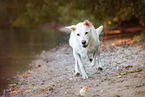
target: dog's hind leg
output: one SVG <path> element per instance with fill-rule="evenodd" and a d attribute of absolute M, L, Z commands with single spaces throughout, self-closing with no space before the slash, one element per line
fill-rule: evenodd
<path fill-rule="evenodd" d="M 81 60 L 81 56 L 77 53 L 74 51 L 73 50 L 73 54 L 75 59 L 75 73 L 78 73 L 79 71 L 79 69 L 80 68 L 82 75 L 82 77 L 85 79 L 89 77 L 87 75 L 86 72 Z M 78 64 L 79 66 L 78 68 Z"/>
<path fill-rule="evenodd" d="M 99 70 L 102 70 L 103 68 L 101 61 L 100 54 L 100 46 L 99 46 L 97 51 L 98 61 L 99 66 L 98 67 Z"/>

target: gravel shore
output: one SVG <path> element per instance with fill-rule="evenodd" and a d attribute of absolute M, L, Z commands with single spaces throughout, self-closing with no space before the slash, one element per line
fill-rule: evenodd
<path fill-rule="evenodd" d="M 19 76 L 19 82 L 15 84 L 11 84 L 10 86 L 9 92 L 10 97 L 18 96 L 19 97 L 23 96 L 26 97 L 81 97 L 79 92 L 82 87 L 87 86 L 88 88 L 87 95 L 86 93 L 85 97 L 144 97 L 145 93 L 145 51 L 144 46 L 145 48 L 145 43 L 135 46 L 129 46 L 125 47 L 118 45 L 111 44 L 107 43 L 108 45 L 101 43 L 101 57 L 103 65 L 103 69 L 104 70 L 100 71 L 97 69 L 97 65 L 94 67 L 89 66 L 88 60 L 87 59 L 83 59 L 85 64 L 86 70 L 88 74 L 89 78 L 84 80 L 81 76 L 73 76 L 74 72 L 74 59 L 72 53 L 72 49 L 66 44 L 48 51 L 43 51 L 37 60 L 33 61 L 31 65 L 32 69 L 25 72 L 25 74 Z"/>

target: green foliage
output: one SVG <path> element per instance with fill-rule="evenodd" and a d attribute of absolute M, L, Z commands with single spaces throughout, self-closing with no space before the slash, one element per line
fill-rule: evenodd
<path fill-rule="evenodd" d="M 140 35 L 136 36 L 133 38 L 135 42 L 135 43 L 140 42 L 144 42 L 145 40 L 145 30 L 143 31 L 142 31 Z"/>
<path fill-rule="evenodd" d="M 0 7 L 1 5 L 0 12 L 0 13 L 4 13 L 0 15 L 0 21 L 3 20 L 8 20 L 12 22 L 13 26 L 35 26 L 43 23 L 50 22 L 58 22 L 62 23 L 73 24 L 78 22 L 83 21 L 87 19 L 94 22 L 92 23 L 96 25 L 95 26 L 102 24 L 102 23 L 106 24 L 110 24 L 116 23 L 125 19 L 130 20 L 133 18 L 138 18 L 140 25 L 141 23 L 144 27 L 145 17 L 145 9 L 144 11 L 145 5 L 145 1 L 143 0 L 1 0 Z"/>

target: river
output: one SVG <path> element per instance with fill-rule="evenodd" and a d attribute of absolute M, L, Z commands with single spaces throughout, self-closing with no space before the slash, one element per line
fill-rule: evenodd
<path fill-rule="evenodd" d="M 27 70 L 31 69 L 30 68 L 29 65 L 36 57 L 36 55 L 38 55 L 43 51 L 45 50 L 46 51 L 59 45 L 63 43 L 68 41 L 68 35 L 65 33 L 60 32 L 55 30 L 48 29 L 38 30 L 33 30 L 27 29 L 21 28 L 23 29 L 0 29 L 0 94 L 2 94 L 3 90 L 8 88 L 8 84 L 15 82 L 16 82 L 16 76 L 21 74 Z"/>

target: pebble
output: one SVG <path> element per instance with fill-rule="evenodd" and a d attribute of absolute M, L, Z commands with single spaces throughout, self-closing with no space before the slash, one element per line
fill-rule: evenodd
<path fill-rule="evenodd" d="M 13 93 L 17 94 L 17 91 L 13 91 L 10 93 L 15 94 Z"/>
<path fill-rule="evenodd" d="M 42 82 L 46 82 L 46 80 L 42 80 Z"/>
<path fill-rule="evenodd" d="M 118 76 L 117 77 L 117 78 L 121 78 L 123 76 L 120 75 Z"/>
<path fill-rule="evenodd" d="M 100 93 L 101 93 L 105 90 L 101 90 Z"/>
<path fill-rule="evenodd" d="M 51 87 L 48 88 L 49 91 L 52 91 L 55 90 Z"/>
<path fill-rule="evenodd" d="M 38 90 L 38 88 L 36 87 L 34 87 L 33 90 Z"/>
<path fill-rule="evenodd" d="M 7 92 L 10 92 L 10 90 L 8 89 L 4 90 Z"/>
<path fill-rule="evenodd" d="M 46 83 L 41 83 L 41 85 L 44 85 Z"/>
<path fill-rule="evenodd" d="M 125 87 L 129 87 L 129 85 L 125 85 Z"/>
<path fill-rule="evenodd" d="M 47 59 L 45 58 L 47 57 L 43 56 L 43 60 Z"/>
<path fill-rule="evenodd" d="M 24 92 L 28 92 L 26 93 L 31 92 L 31 90 L 27 90 Z"/>
<path fill-rule="evenodd" d="M 28 74 L 31 74 L 33 72 L 30 70 L 28 70 Z"/>
<path fill-rule="evenodd" d="M 69 80 L 72 80 L 72 78 L 69 78 Z"/>
<path fill-rule="evenodd" d="M 43 53 L 44 55 L 45 51 L 44 49 L 42 53 Z"/>

